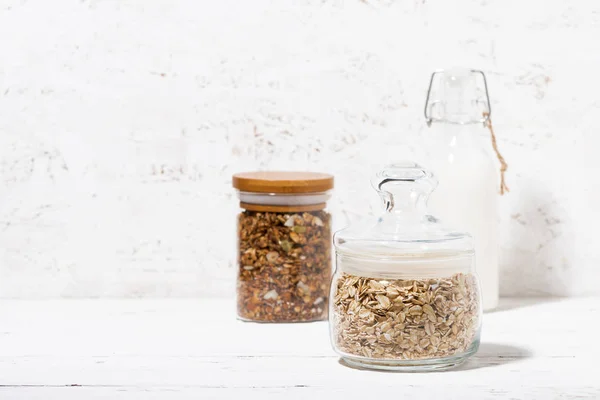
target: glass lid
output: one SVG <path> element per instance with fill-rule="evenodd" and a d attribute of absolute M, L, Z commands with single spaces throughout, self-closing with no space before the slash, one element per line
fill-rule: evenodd
<path fill-rule="evenodd" d="M 373 177 L 371 183 L 383 201 L 384 211 L 380 216 L 338 231 L 334 236 L 334 243 L 338 254 L 358 258 L 399 259 L 448 258 L 473 255 L 473 241 L 469 234 L 448 229 L 436 218 L 427 212 L 427 199 L 437 185 L 437 181 L 431 172 L 411 161 L 388 166 Z"/>

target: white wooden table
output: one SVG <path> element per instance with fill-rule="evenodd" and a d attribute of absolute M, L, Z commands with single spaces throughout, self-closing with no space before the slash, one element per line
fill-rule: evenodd
<path fill-rule="evenodd" d="M 98 300 L 0 301 L 0 399 L 219 399 L 354 399 L 539 399 L 600 398 L 600 344 L 597 321 L 600 316 L 600 298 L 582 298 L 578 299 L 509 299 L 503 301 L 500 310 L 484 315 L 483 340 L 479 353 L 458 370 L 430 373 L 392 373 L 357 370 L 342 366 L 330 347 L 327 323 L 285 324 L 251 324 L 235 320 L 233 302 L 225 300 Z"/>

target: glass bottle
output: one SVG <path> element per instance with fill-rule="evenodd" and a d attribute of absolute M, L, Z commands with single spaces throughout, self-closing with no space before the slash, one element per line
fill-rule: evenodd
<path fill-rule="evenodd" d="M 346 364 L 365 368 L 395 370 L 421 370 L 450 368 L 461 363 L 478 350 L 481 321 L 481 309 L 479 287 L 475 273 L 473 241 L 468 234 L 446 229 L 438 220 L 427 212 L 426 200 L 437 184 L 431 173 L 414 163 L 403 163 L 389 166 L 374 177 L 371 183 L 383 200 L 385 211 L 376 219 L 338 231 L 334 236 L 336 267 L 332 283 L 329 317 L 332 345 Z"/>
<path fill-rule="evenodd" d="M 490 310 L 498 306 L 499 297 L 498 256 L 498 230 L 497 209 L 499 180 L 497 162 L 492 154 L 485 126 L 489 119 L 491 111 L 486 80 L 482 70 L 456 69 L 436 72 L 432 74 L 425 107 L 425 115 L 429 128 L 429 140 L 426 147 L 427 155 L 423 160 L 438 178 L 440 183 L 438 188 L 432 195 L 429 203 L 432 211 L 450 226 L 468 232 L 473 236 L 477 258 L 476 267 L 481 284 L 484 310 Z"/>
<path fill-rule="evenodd" d="M 331 216 L 325 209 L 333 184 L 333 175 L 309 172 L 287 172 L 265 171 L 259 172 L 238 173 L 233 176 L 233 186 L 237 189 L 241 210 L 238 220 L 237 314 L 240 320 L 262 322 L 294 322 L 322 320 L 327 318 L 329 288 L 331 276 Z"/>

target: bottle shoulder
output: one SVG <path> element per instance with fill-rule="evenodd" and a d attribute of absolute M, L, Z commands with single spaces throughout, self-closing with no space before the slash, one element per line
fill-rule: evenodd
<path fill-rule="evenodd" d="M 482 146 L 458 147 L 445 146 L 429 150 L 426 156 L 428 165 L 443 165 L 450 168 L 463 166 L 476 167 L 495 170 L 497 161 L 489 150 Z"/>

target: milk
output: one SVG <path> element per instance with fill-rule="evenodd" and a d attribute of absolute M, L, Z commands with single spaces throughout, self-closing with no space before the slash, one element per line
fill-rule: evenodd
<path fill-rule="evenodd" d="M 455 125 L 454 124 L 432 124 L 430 133 L 434 138 L 427 147 L 428 153 L 424 164 L 433 171 L 439 182 L 439 186 L 430 197 L 429 204 L 432 213 L 440 218 L 445 224 L 458 230 L 465 231 L 473 236 L 475 243 L 476 270 L 481 284 L 484 311 L 497 307 L 499 294 L 498 259 L 498 222 L 497 218 L 498 186 L 498 168 L 490 152 L 485 149 L 490 146 L 480 135 L 485 132 L 481 124 Z"/>

